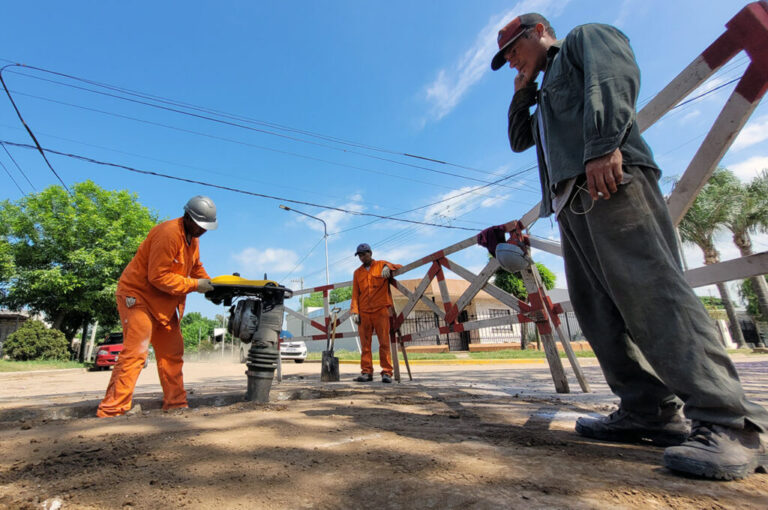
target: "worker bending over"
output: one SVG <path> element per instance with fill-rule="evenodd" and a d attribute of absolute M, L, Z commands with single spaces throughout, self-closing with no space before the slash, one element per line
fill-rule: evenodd
<path fill-rule="evenodd" d="M 352 320 L 358 324 L 362 350 L 361 357 L 361 375 L 354 380 L 360 382 L 368 382 L 373 380 L 372 347 L 372 336 L 374 329 L 379 341 L 379 352 L 382 382 L 391 383 L 393 370 L 390 346 L 390 317 L 389 310 L 393 305 L 388 281 L 392 272 L 403 266 L 380 260 L 373 260 L 371 247 L 365 243 L 361 243 L 357 248 L 355 255 L 359 257 L 362 264 L 354 273 L 351 306 Z"/>
<path fill-rule="evenodd" d="M 106 394 L 97 411 L 99 417 L 119 416 L 130 410 L 136 381 L 147 357 L 150 341 L 154 348 L 159 376 L 163 391 L 163 410 L 188 407 L 182 372 L 184 346 L 180 326 L 187 294 L 194 291 L 204 293 L 213 289 L 210 278 L 199 259 L 199 237 L 207 231 L 217 229 L 216 208 L 212 200 L 205 196 L 195 196 L 185 204 L 183 217 L 164 222 L 152 228 L 121 275 L 116 292 L 118 310 L 123 330 L 123 349 L 113 370 Z"/>

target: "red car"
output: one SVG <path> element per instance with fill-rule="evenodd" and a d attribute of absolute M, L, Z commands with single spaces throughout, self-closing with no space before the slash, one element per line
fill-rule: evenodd
<path fill-rule="evenodd" d="M 108 334 L 104 341 L 98 345 L 96 355 L 94 362 L 94 368 L 98 370 L 106 370 L 115 365 L 123 348 L 123 332 Z M 144 367 L 148 365 L 150 356 L 148 355 Z M 150 346 L 150 355 L 153 349 Z"/>

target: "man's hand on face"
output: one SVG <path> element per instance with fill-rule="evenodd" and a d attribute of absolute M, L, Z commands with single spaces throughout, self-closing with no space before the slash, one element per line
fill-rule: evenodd
<path fill-rule="evenodd" d="M 619 149 L 613 150 L 613 152 L 587 162 L 586 169 L 587 182 L 590 196 L 593 200 L 597 200 L 601 197 L 608 200 L 612 193 L 616 193 L 618 185 L 622 182 L 623 178 L 622 163 L 622 155 Z"/>
<path fill-rule="evenodd" d="M 516 93 L 519 90 L 528 86 L 531 81 L 531 77 L 527 75 L 522 71 L 518 71 L 515 77 L 514 82 L 514 88 Z"/>
<path fill-rule="evenodd" d="M 198 279 L 197 281 L 198 283 L 197 292 L 205 294 L 206 292 L 214 290 L 214 286 L 212 284 L 210 279 Z"/>

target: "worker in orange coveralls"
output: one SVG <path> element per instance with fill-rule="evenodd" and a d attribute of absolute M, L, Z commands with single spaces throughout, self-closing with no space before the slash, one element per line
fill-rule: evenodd
<path fill-rule="evenodd" d="M 379 349 L 382 383 L 391 383 L 393 370 L 390 346 L 390 321 L 389 308 L 393 306 L 388 280 L 392 272 L 403 266 L 385 261 L 372 259 L 372 251 L 370 245 L 363 243 L 357 247 L 356 254 L 363 264 L 354 272 L 351 311 L 353 321 L 358 324 L 362 350 L 361 357 L 361 375 L 356 378 L 356 382 L 370 382 L 373 378 L 372 349 L 372 336 L 374 329 L 379 341 Z"/>
<path fill-rule="evenodd" d="M 121 415 L 130 410 L 136 381 L 147 357 L 150 341 L 154 348 L 159 376 L 163 391 L 163 410 L 188 407 L 182 372 L 184 346 L 180 326 L 187 294 L 194 291 L 204 293 L 213 289 L 209 276 L 200 262 L 198 238 L 207 231 L 217 229 L 216 208 L 212 200 L 205 196 L 195 196 L 185 204 L 183 217 L 164 222 L 152 228 L 121 275 L 116 292 L 118 310 L 123 330 L 123 349 L 114 368 L 104 399 L 98 407 L 97 417 L 109 417 Z"/>

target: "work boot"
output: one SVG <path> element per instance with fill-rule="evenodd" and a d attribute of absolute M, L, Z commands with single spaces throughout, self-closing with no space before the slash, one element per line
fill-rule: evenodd
<path fill-rule="evenodd" d="M 382 379 L 382 383 L 392 383 L 392 379 L 390 375 L 385 373 L 381 375 Z"/>
<path fill-rule="evenodd" d="M 703 422 L 694 422 L 693 429 L 688 439 L 681 445 L 667 448 L 664 453 L 664 465 L 671 470 L 707 478 L 727 480 L 741 479 L 756 471 L 768 474 L 768 434 L 762 434 L 750 425 L 743 429 L 736 429 Z"/>
<path fill-rule="evenodd" d="M 373 375 L 369 373 L 364 373 L 354 379 L 354 381 L 359 382 L 371 382 L 373 379 Z"/>
<path fill-rule="evenodd" d="M 669 446 L 678 445 L 685 441 L 689 433 L 689 429 L 683 417 L 677 412 L 665 417 L 654 417 L 652 419 L 620 408 L 607 416 L 598 418 L 582 417 L 578 418 L 575 428 L 576 432 L 583 436 L 596 439 L 616 442 L 637 443 L 649 443 L 659 446 Z"/>

